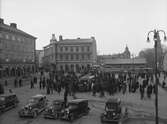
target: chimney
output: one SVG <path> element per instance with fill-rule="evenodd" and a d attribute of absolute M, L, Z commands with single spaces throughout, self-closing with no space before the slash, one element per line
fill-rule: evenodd
<path fill-rule="evenodd" d="M 92 35 L 91 39 L 95 40 L 95 37 L 93 36 Z"/>
<path fill-rule="evenodd" d="M 52 40 L 53 40 L 57 39 L 55 38 L 55 34 L 52 34 Z"/>
<path fill-rule="evenodd" d="M 63 39 L 62 35 L 59 36 L 59 41 L 62 41 Z"/>
<path fill-rule="evenodd" d="M 50 41 L 51 44 L 56 42 L 57 41 L 55 35 L 56 34 L 52 34 L 52 37 Z"/>
<path fill-rule="evenodd" d="M 4 21 L 1 17 L 0 20 L 0 24 L 4 24 Z"/>
<path fill-rule="evenodd" d="M 10 23 L 10 27 L 15 28 L 17 28 L 17 24 L 15 23 Z"/>

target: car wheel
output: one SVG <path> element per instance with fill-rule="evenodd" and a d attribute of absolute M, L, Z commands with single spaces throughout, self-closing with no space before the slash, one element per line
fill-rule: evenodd
<path fill-rule="evenodd" d="M 14 106 L 14 108 L 17 107 L 17 103 L 15 101 Z"/>
<path fill-rule="evenodd" d="M 73 121 L 74 119 L 74 115 L 72 113 L 70 116 L 70 121 Z"/>
<path fill-rule="evenodd" d="M 33 114 L 33 118 L 36 118 L 38 114 L 37 111 L 34 111 Z"/>
<path fill-rule="evenodd" d="M 104 123 L 104 116 L 103 113 L 100 117 L 101 122 Z"/>
<path fill-rule="evenodd" d="M 58 115 L 57 112 L 54 116 L 54 119 L 58 119 Z"/>

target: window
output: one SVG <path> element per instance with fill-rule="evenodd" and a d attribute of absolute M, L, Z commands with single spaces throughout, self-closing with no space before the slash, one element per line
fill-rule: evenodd
<path fill-rule="evenodd" d="M 90 51 L 90 49 L 88 45 L 87 47 L 87 51 Z"/>
<path fill-rule="evenodd" d="M 16 39 L 19 41 L 21 41 L 21 38 L 19 37 Z"/>
<path fill-rule="evenodd" d="M 8 38 L 9 40 L 9 35 L 8 34 L 5 35 L 7 40 Z"/>
<path fill-rule="evenodd" d="M 80 59 L 79 58 L 79 55 L 76 55 L 76 60 Z"/>
<path fill-rule="evenodd" d="M 66 55 L 66 60 L 68 60 L 68 55 Z"/>
<path fill-rule="evenodd" d="M 0 38 L 3 38 L 3 36 L 1 32 L 0 34 Z"/>
<path fill-rule="evenodd" d="M 63 47 L 60 47 L 60 51 L 62 52 L 63 51 Z"/>
<path fill-rule="evenodd" d="M 82 55 L 82 60 L 84 60 L 84 55 Z"/>
<path fill-rule="evenodd" d="M 79 50 L 78 45 L 76 48 L 76 52 L 80 51 Z"/>
<path fill-rule="evenodd" d="M 82 53 L 84 51 L 84 47 L 82 45 L 81 49 Z"/>
<path fill-rule="evenodd" d="M 71 47 L 71 52 L 73 52 L 73 47 Z"/>
<path fill-rule="evenodd" d="M 13 34 L 12 39 L 13 40 L 15 40 L 15 36 Z"/>
<path fill-rule="evenodd" d="M 87 58 L 90 59 L 90 55 L 88 53 Z"/>
<path fill-rule="evenodd" d="M 60 60 L 63 60 L 63 56 L 61 54 L 60 56 Z"/>
<path fill-rule="evenodd" d="M 71 60 L 73 60 L 73 55 L 71 55 Z"/>
<path fill-rule="evenodd" d="M 65 50 L 68 51 L 68 47 L 66 45 Z"/>

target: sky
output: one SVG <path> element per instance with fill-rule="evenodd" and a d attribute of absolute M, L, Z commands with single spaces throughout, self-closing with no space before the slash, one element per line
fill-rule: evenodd
<path fill-rule="evenodd" d="M 89 38 L 94 35 L 97 43 L 97 54 L 111 54 L 123 52 L 127 44 L 132 54 L 137 55 L 142 49 L 154 47 L 154 42 L 148 43 L 146 42 L 147 34 L 150 30 L 159 29 L 163 30 L 167 32 L 167 0 L 0 0 L 0 17 L 3 18 L 5 23 L 8 24 L 13 22 L 16 23 L 18 28 L 36 37 L 37 37 L 36 44 L 36 49 L 42 49 L 45 45 L 49 44 L 51 36 L 54 33 L 57 39 L 60 34 L 66 39 L 74 39 L 79 37 L 82 38 Z M 150 35 L 150 39 L 152 39 L 152 35 Z M 167 43 L 162 43 L 166 45 Z M 163 38 L 163 35 L 160 36 Z"/>

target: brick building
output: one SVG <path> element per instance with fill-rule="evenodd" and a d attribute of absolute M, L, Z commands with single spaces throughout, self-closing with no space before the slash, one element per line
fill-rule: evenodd
<path fill-rule="evenodd" d="M 35 45 L 36 37 L 33 36 L 23 31 L 18 29 L 16 23 L 10 23 L 10 25 L 5 24 L 3 19 L 0 18 L 0 77 L 5 76 L 11 76 L 22 75 L 28 73 L 34 72 L 35 70 Z"/>

